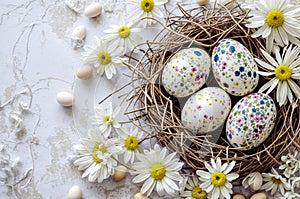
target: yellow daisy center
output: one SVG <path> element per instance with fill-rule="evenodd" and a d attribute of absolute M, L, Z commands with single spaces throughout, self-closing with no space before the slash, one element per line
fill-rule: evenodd
<path fill-rule="evenodd" d="M 128 136 L 125 140 L 125 147 L 129 150 L 135 150 L 138 146 L 138 139 L 134 136 Z"/>
<path fill-rule="evenodd" d="M 290 70 L 289 66 L 284 65 L 280 65 L 278 66 L 277 66 L 275 70 L 275 74 L 276 78 L 282 81 L 284 81 L 290 78 L 292 73 L 291 68 Z"/>
<path fill-rule="evenodd" d="M 103 122 L 106 123 L 110 120 L 110 116 L 106 116 L 103 118 Z"/>
<path fill-rule="evenodd" d="M 272 177 L 272 181 L 273 183 L 278 185 L 282 183 L 280 179 L 276 179 L 275 177 Z"/>
<path fill-rule="evenodd" d="M 283 13 L 279 10 L 275 9 L 269 11 L 266 17 L 266 23 L 272 28 L 277 28 L 281 26 L 284 22 L 284 17 Z"/>
<path fill-rule="evenodd" d="M 103 160 L 98 157 L 97 152 L 99 151 L 103 153 L 107 152 L 106 151 L 106 147 L 101 143 L 99 143 L 97 142 L 94 146 L 92 156 L 93 160 L 97 163 L 101 163 Z"/>
<path fill-rule="evenodd" d="M 151 12 L 153 10 L 154 6 L 154 1 L 152 0 L 141 0 L 140 2 L 140 6 L 143 11 L 146 12 Z"/>
<path fill-rule="evenodd" d="M 191 196 L 195 199 L 206 199 L 207 195 L 207 192 L 203 190 L 197 185 L 198 186 L 194 186 L 192 190 Z"/>
<path fill-rule="evenodd" d="M 153 164 L 150 168 L 150 173 L 151 177 L 155 179 L 155 180 L 159 180 L 163 179 L 166 173 L 166 169 L 165 168 L 162 164 L 158 163 Z"/>
<path fill-rule="evenodd" d="M 127 38 L 130 34 L 130 28 L 129 30 L 128 26 L 122 26 L 118 29 L 118 33 L 119 37 L 123 38 Z"/>
<path fill-rule="evenodd" d="M 212 172 L 211 179 L 210 177 L 211 183 L 215 186 L 220 187 L 225 185 L 227 178 L 226 180 L 226 175 L 224 173 L 220 172 L 214 172 L 213 174 Z"/>
<path fill-rule="evenodd" d="M 98 59 L 99 63 L 105 65 L 110 63 L 111 62 L 111 58 L 110 54 L 106 51 L 100 51 L 98 54 Z"/>

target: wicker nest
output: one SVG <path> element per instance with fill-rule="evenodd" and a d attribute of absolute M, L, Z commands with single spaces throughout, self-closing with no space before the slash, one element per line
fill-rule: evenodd
<path fill-rule="evenodd" d="M 176 151 L 181 158 L 186 164 L 185 168 L 194 170 L 205 169 L 203 162 L 208 161 L 213 157 L 219 157 L 224 161 L 236 161 L 236 165 L 234 171 L 240 174 L 241 178 L 250 173 L 256 171 L 262 172 L 268 170 L 272 167 L 278 165 L 281 156 L 292 148 L 300 150 L 299 140 L 300 142 L 300 122 L 299 101 L 292 105 L 288 105 L 281 107 L 277 107 L 277 120 L 273 131 L 269 137 L 259 146 L 252 150 L 244 151 L 233 148 L 228 142 L 226 138 L 224 127 L 220 128 L 215 132 L 204 134 L 196 134 L 186 129 L 181 122 L 181 110 L 180 103 L 177 98 L 169 95 L 164 89 L 161 83 L 161 73 L 165 64 L 171 56 L 181 49 L 195 45 L 203 47 L 210 55 L 214 47 L 221 39 L 228 38 L 232 38 L 238 41 L 248 48 L 254 57 L 264 59 L 259 49 L 265 47 L 265 40 L 251 37 L 253 30 L 246 28 L 245 25 L 248 13 L 237 6 L 228 9 L 224 6 L 198 7 L 186 10 L 178 4 L 179 9 L 181 13 L 176 15 L 169 13 L 166 24 L 154 41 L 141 44 L 148 50 L 142 51 L 142 57 L 136 58 L 133 54 L 129 55 L 128 67 L 132 70 L 131 81 L 131 92 L 132 96 L 128 101 L 133 110 L 128 111 L 128 115 L 133 123 L 143 129 L 145 124 L 152 130 L 147 131 L 149 137 L 156 137 L 157 142 L 171 150 Z M 241 98 L 231 96 L 233 106 Z M 268 79 L 260 78 L 260 84 L 264 84 Z M 212 76 L 207 83 L 215 80 Z"/>

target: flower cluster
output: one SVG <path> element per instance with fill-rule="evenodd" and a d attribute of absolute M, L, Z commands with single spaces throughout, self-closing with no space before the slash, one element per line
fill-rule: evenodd
<path fill-rule="evenodd" d="M 90 65 L 95 67 L 97 72 L 100 76 L 105 73 L 107 79 L 110 79 L 117 73 L 116 68 L 117 66 L 121 66 L 124 61 L 123 55 L 129 50 L 133 50 L 138 43 L 142 42 L 142 37 L 138 35 L 142 30 L 136 26 L 141 22 L 144 28 L 148 25 L 150 25 L 156 21 L 151 19 L 154 16 L 161 18 L 163 17 L 163 14 L 157 6 L 162 5 L 168 2 L 168 0 L 127 0 L 127 3 L 139 7 L 134 10 L 129 18 L 130 22 L 126 23 L 123 16 L 121 15 L 118 16 L 118 24 L 109 25 L 109 29 L 104 30 L 105 36 L 101 37 L 94 36 L 94 46 L 86 45 L 83 47 L 84 51 L 82 54 L 82 59 L 85 64 Z"/>
<path fill-rule="evenodd" d="M 87 177 L 90 182 L 96 181 L 100 183 L 112 175 L 119 162 L 119 155 L 123 155 L 125 161 L 121 164 L 127 163 L 131 165 L 132 174 L 137 176 L 133 180 L 134 183 L 140 183 L 145 181 L 141 189 L 141 193 L 144 194 L 150 195 L 155 187 L 158 194 L 161 196 L 166 192 L 171 195 L 175 195 L 175 191 L 179 191 L 179 187 L 175 182 L 180 182 L 182 178 L 179 172 L 183 165 L 176 156 L 176 152 L 168 154 L 167 148 L 162 148 L 155 144 L 154 149 L 144 150 L 141 144 L 145 135 L 137 128 L 131 127 L 129 131 L 120 124 L 117 119 L 119 108 L 115 109 L 110 102 L 108 109 L 95 108 L 95 118 L 98 125 L 98 129 L 90 132 L 88 138 L 80 139 L 80 144 L 74 146 L 74 148 L 79 154 L 73 165 L 78 166 L 79 171 L 83 171 L 82 178 Z M 139 162 L 135 162 L 136 156 Z M 114 136 L 112 132 L 115 132 L 116 136 Z"/>
<path fill-rule="evenodd" d="M 251 187 L 254 191 L 261 189 L 270 192 L 271 195 L 275 195 L 277 197 L 275 198 L 295 199 L 300 197 L 299 191 L 300 187 L 300 178 L 299 174 L 300 168 L 300 162 L 297 157 L 298 153 L 296 150 L 294 153 L 289 153 L 285 156 L 282 156 L 281 159 L 282 163 L 278 170 L 272 168 L 270 173 L 262 173 L 261 177 L 261 174 L 257 172 L 250 174 L 243 180 L 243 186 L 246 188 Z M 262 181 L 264 183 L 262 186 Z M 280 194 L 280 196 L 277 195 Z M 280 172 L 277 171 L 282 171 Z"/>
<path fill-rule="evenodd" d="M 249 28 L 253 28 L 257 31 L 251 36 L 255 38 L 261 37 L 266 39 L 266 51 L 262 50 L 261 51 L 268 63 L 258 59 L 255 60 L 264 71 L 259 71 L 258 73 L 263 76 L 273 76 L 272 79 L 260 88 L 259 92 L 263 92 L 267 90 L 267 95 L 277 87 L 276 94 L 276 99 L 280 106 L 284 105 L 288 102 L 293 103 L 294 95 L 298 100 L 300 97 L 300 88 L 297 82 L 300 78 L 300 60 L 299 56 L 300 50 L 299 46 L 300 42 L 300 28 L 299 24 L 300 20 L 300 5 L 299 1 L 292 1 L 288 0 L 284 1 L 272 0 L 254 0 L 249 1 L 241 1 L 242 8 L 249 9 L 249 17 L 247 27 Z"/>
<path fill-rule="evenodd" d="M 209 198 L 218 198 L 222 199 L 224 198 L 229 199 L 232 197 L 229 195 L 233 193 L 232 189 L 232 185 L 231 182 L 239 177 L 239 175 L 235 173 L 230 173 L 232 169 L 233 169 L 235 165 L 235 161 L 230 162 L 229 164 L 227 163 L 222 164 L 221 160 L 218 156 L 217 160 L 211 159 L 211 164 L 204 162 L 205 166 L 208 171 L 197 170 L 196 173 L 199 177 L 200 181 L 202 181 L 202 182 L 199 187 L 200 192 L 198 191 L 199 192 L 194 191 L 195 196 L 199 196 L 204 195 L 203 191 L 204 189 L 205 193 L 207 193 Z M 193 190 L 192 193 L 193 195 Z M 205 198 L 204 196 L 202 197 Z"/>

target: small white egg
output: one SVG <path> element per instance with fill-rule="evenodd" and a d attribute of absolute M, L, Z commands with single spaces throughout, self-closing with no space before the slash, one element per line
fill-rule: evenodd
<path fill-rule="evenodd" d="M 82 197 L 82 192 L 81 188 L 77 185 L 72 186 L 69 190 L 68 195 L 68 199 L 81 199 Z"/>
<path fill-rule="evenodd" d="M 196 0 L 196 3 L 201 6 L 202 6 L 206 5 L 209 1 L 210 0 Z"/>
<path fill-rule="evenodd" d="M 244 195 L 240 194 L 234 194 L 232 198 L 233 199 L 246 199 L 246 197 Z"/>
<path fill-rule="evenodd" d="M 100 15 L 102 10 L 102 7 L 100 3 L 93 3 L 91 4 L 85 8 L 84 13 L 86 16 L 91 18 L 96 17 Z"/>
<path fill-rule="evenodd" d="M 74 100 L 73 94 L 72 94 L 68 92 L 60 92 L 56 95 L 56 99 L 59 104 L 65 107 L 69 107 L 73 105 L 73 98 Z"/>
<path fill-rule="evenodd" d="M 79 26 L 77 26 L 73 31 L 71 35 L 71 38 L 74 39 L 79 39 L 83 40 L 86 36 L 86 30 L 85 26 L 81 25 Z"/>
<path fill-rule="evenodd" d="M 148 199 L 148 197 L 144 194 L 140 193 L 136 193 L 134 196 L 134 199 Z"/>
<path fill-rule="evenodd" d="M 119 181 L 120 181 L 125 178 L 127 172 L 127 168 L 125 166 L 121 165 L 117 166 L 114 170 L 114 175 L 113 173 L 112 178 L 113 180 L 118 182 Z"/>
<path fill-rule="evenodd" d="M 93 72 L 93 68 L 89 66 L 83 66 L 81 67 L 77 70 L 76 75 L 79 79 L 86 79 L 90 78 Z"/>
<path fill-rule="evenodd" d="M 250 199 L 267 199 L 267 197 L 265 193 L 261 192 L 257 193 L 254 193 L 256 194 L 252 195 Z"/>

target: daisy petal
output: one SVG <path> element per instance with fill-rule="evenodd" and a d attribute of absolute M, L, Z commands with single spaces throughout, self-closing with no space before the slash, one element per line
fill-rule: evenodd
<path fill-rule="evenodd" d="M 256 58 L 255 57 L 255 61 L 262 67 L 270 71 L 274 71 L 275 69 L 275 67 L 271 65 Z"/>
<path fill-rule="evenodd" d="M 261 51 L 266 59 L 274 66 L 278 66 L 278 64 L 271 55 L 270 55 L 265 51 L 261 49 Z"/>
<path fill-rule="evenodd" d="M 287 80 L 288 84 L 289 85 L 291 89 L 299 100 L 300 98 L 300 87 L 292 80 Z"/>

